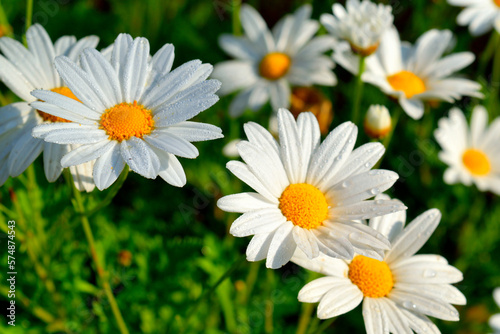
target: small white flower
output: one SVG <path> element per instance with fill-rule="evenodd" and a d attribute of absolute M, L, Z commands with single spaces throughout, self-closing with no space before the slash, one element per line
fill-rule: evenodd
<path fill-rule="evenodd" d="M 0 78 L 23 102 L 13 103 L 0 109 L 0 186 L 4 183 L 9 176 L 15 177 L 21 174 L 43 151 L 44 169 L 47 180 L 52 183 L 59 177 L 63 169 L 60 162 L 63 155 L 79 145 L 63 145 L 47 143 L 42 140 L 32 137 L 32 129 L 39 124 L 50 122 L 60 124 L 64 119 L 53 117 L 30 107 L 28 103 L 37 100 L 29 93 L 35 89 L 45 89 L 72 96 L 71 91 L 64 85 L 53 64 L 54 58 L 62 54 L 75 62 L 84 48 L 95 47 L 99 40 L 96 36 L 88 36 L 78 41 L 74 36 L 64 36 L 60 38 L 53 44 L 48 34 L 41 25 L 35 24 L 28 29 L 26 36 L 29 48 L 25 48 L 21 43 L 8 37 L 1 37 L 0 42 L 0 48 L 5 56 L 0 56 Z M 80 190 L 90 191 L 94 189 L 94 184 L 91 176 L 92 162 L 88 164 L 70 168 L 76 187 Z"/>
<path fill-rule="evenodd" d="M 406 218 L 404 211 L 371 219 L 369 225 L 390 239 L 392 246 L 385 253 L 382 261 L 358 255 L 351 261 L 337 260 L 322 254 L 312 261 L 297 249 L 292 261 L 306 268 L 326 275 L 307 284 L 299 292 L 298 298 L 300 302 L 319 303 L 317 313 L 319 318 L 326 319 L 346 313 L 362 303 L 364 321 L 367 334 L 386 333 L 441 333 L 427 316 L 430 316 L 450 321 L 459 321 L 458 311 L 450 304 L 466 305 L 465 296 L 451 284 L 463 280 L 463 275 L 459 270 L 448 264 L 446 259 L 438 255 L 414 255 L 426 242 L 438 225 L 441 217 L 439 210 L 432 209 L 425 212 L 412 221 L 407 227 L 403 229 Z M 389 198 L 385 196 L 378 196 L 377 200 Z"/>
<path fill-rule="evenodd" d="M 457 16 L 457 24 L 464 26 L 469 25 L 469 30 L 472 35 L 475 36 L 481 35 L 491 30 L 494 25 L 500 25 L 500 0 L 448 0 L 449 4 L 454 6 L 467 7 Z"/>
<path fill-rule="evenodd" d="M 358 129 L 352 122 L 343 123 L 332 131 L 321 145 L 318 121 L 311 112 L 301 112 L 296 122 L 289 110 L 279 109 L 278 114 L 279 143 L 261 126 L 255 123 L 247 123 L 244 127 L 248 140 L 238 143 L 238 150 L 244 162 L 231 161 L 226 165 L 230 171 L 256 191 L 226 196 L 218 200 L 218 206 L 224 211 L 244 213 L 231 226 L 230 233 L 237 237 L 254 235 L 247 249 L 247 260 L 257 261 L 267 258 L 266 264 L 267 268 L 279 268 L 289 261 L 297 247 L 307 254 L 308 258 L 315 258 L 322 252 L 334 257 L 349 259 L 356 253 L 382 259 L 383 250 L 389 247 L 388 241 L 379 233 L 356 220 L 374 217 L 405 209 L 402 203 L 388 200 L 373 201 L 368 199 L 392 186 L 399 177 L 395 172 L 383 170 L 370 170 L 384 153 L 384 147 L 379 143 L 368 143 L 353 151 Z"/>
<path fill-rule="evenodd" d="M 491 316 L 489 320 L 489 324 L 491 328 L 495 331 L 494 334 L 499 334 L 500 332 L 500 313 L 496 313 Z M 493 292 L 493 296 L 494 300 L 498 307 L 500 307 L 500 288 L 495 288 Z"/>
<path fill-rule="evenodd" d="M 364 56 L 370 55 L 377 50 L 382 35 L 393 23 L 392 7 L 381 4 L 375 4 L 367 0 L 360 1 L 358 0 L 348 0 L 346 3 L 346 9 L 336 2 L 332 7 L 334 15 L 324 13 L 321 17 L 321 22 L 332 35 L 336 37 L 348 41 L 353 51 Z"/>
<path fill-rule="evenodd" d="M 500 136 L 500 118 L 496 118 L 488 128 L 488 114 L 486 110 L 483 106 L 476 106 L 473 110 L 470 129 L 469 128 L 463 112 L 457 108 L 451 109 L 449 118 L 443 118 L 439 120 L 438 127 L 434 133 L 437 140 L 443 150 L 439 154 L 439 159 L 449 166 L 444 175 L 444 181 L 449 184 L 454 184 L 460 182 L 468 186 L 474 183 L 482 191 L 490 190 L 500 196 L 500 152 L 499 148 Z"/>
<path fill-rule="evenodd" d="M 370 83 L 378 87 L 386 94 L 398 99 L 401 106 L 408 115 L 414 119 L 420 119 L 424 111 L 423 101 L 433 101 L 440 100 L 452 103 L 463 96 L 484 97 L 479 91 L 481 87 L 480 83 L 451 75 L 457 71 L 471 64 L 475 58 L 471 52 L 461 52 L 442 57 L 443 54 L 452 42 L 452 33 L 448 30 L 431 30 L 423 34 L 413 46 L 401 42 L 396 28 L 391 28 L 383 36 L 377 52 L 366 58 L 366 70 L 362 76 L 363 81 Z M 353 73 L 358 74 L 358 59 L 345 44 L 339 43 L 335 48 L 334 57 L 335 61 Z"/>
<path fill-rule="evenodd" d="M 279 21 L 271 32 L 263 19 L 257 11 L 249 5 L 243 4 L 240 13 L 241 22 L 245 32 L 245 36 L 222 35 L 219 42 L 222 49 L 237 60 L 226 61 L 216 65 L 212 76 L 222 82 L 222 87 L 219 93 L 223 95 L 242 90 L 232 101 L 229 108 L 230 115 L 239 117 L 248 107 L 254 111 L 259 110 L 270 98 L 272 107 L 276 110 L 281 107 L 289 108 L 291 91 L 290 85 L 307 86 L 315 84 L 331 86 L 336 85 L 336 78 L 331 70 L 334 66 L 333 61 L 322 53 L 333 48 L 334 39 L 329 36 L 313 37 L 319 28 L 318 22 L 310 19 L 312 9 L 310 5 L 304 5 L 297 10 L 294 15 L 287 15 Z"/>
<path fill-rule="evenodd" d="M 191 142 L 222 138 L 221 129 L 212 125 L 187 121 L 219 100 L 215 93 L 221 85 L 217 80 L 206 80 L 213 67 L 198 60 L 189 62 L 171 71 L 174 58 L 173 46 L 169 44 L 162 47 L 152 58 L 149 54 L 149 44 L 146 38 L 132 39 L 131 35 L 120 34 L 114 43 L 110 61 L 95 49 L 85 49 L 81 56 L 81 68 L 66 57 L 56 57 L 55 64 L 57 70 L 70 89 L 83 103 L 78 103 L 64 96 L 48 91 L 33 91 L 33 95 L 45 102 L 33 102 L 31 106 L 72 122 L 40 125 L 33 130 L 33 135 L 46 141 L 65 144 L 80 144 L 81 146 L 65 155 L 61 161 L 62 166 L 71 166 L 94 160 L 93 176 L 97 187 L 101 190 L 110 186 L 118 177 L 126 164 L 134 171 L 147 178 L 161 177 L 167 182 L 175 186 L 183 186 L 186 182 L 184 171 L 176 157 L 195 158 L 199 152 Z"/>
<path fill-rule="evenodd" d="M 366 134 L 372 138 L 382 138 L 386 136 L 390 132 L 392 128 L 392 120 L 388 110 L 385 106 L 379 105 L 371 105 L 365 117 L 364 122 L 364 127 Z"/>

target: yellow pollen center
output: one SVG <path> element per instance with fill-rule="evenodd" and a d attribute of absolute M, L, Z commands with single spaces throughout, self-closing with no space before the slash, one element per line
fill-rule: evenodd
<path fill-rule="evenodd" d="M 110 140 L 116 140 L 120 142 L 129 139 L 133 136 L 140 138 L 151 133 L 154 126 L 154 121 L 151 111 L 142 106 L 137 104 L 137 100 L 132 103 L 121 103 L 105 111 L 101 117 L 100 128 L 105 130 L 108 135 Z"/>
<path fill-rule="evenodd" d="M 298 184 L 291 184 L 284 190 L 279 200 L 279 207 L 284 216 L 295 225 L 299 226 L 306 229 L 312 229 L 321 225 L 328 215 L 328 203 L 323 193 L 315 187 L 309 184 L 303 183 Z"/>
<path fill-rule="evenodd" d="M 499 7 L 500 7 L 500 0 L 493 0 L 494 4 Z"/>
<path fill-rule="evenodd" d="M 401 71 L 386 78 L 394 90 L 399 91 L 403 91 L 408 99 L 417 94 L 424 93 L 426 90 L 425 82 L 412 72 L 406 71 Z"/>
<path fill-rule="evenodd" d="M 259 68 L 260 75 L 265 78 L 271 80 L 276 80 L 282 77 L 287 73 L 289 69 L 291 64 L 291 60 L 289 56 L 283 53 L 276 52 L 274 53 L 270 53 L 263 57 L 260 63 Z"/>
<path fill-rule="evenodd" d="M 484 176 L 490 173 L 491 169 L 490 161 L 486 155 L 482 151 L 475 149 L 468 149 L 463 153 L 462 159 L 464 164 L 471 174 L 479 176 Z"/>
<path fill-rule="evenodd" d="M 349 272 L 348 277 L 354 285 L 355 284 L 360 289 L 365 297 L 374 298 L 378 298 L 386 296 L 392 289 L 394 284 L 392 274 L 388 265 L 383 261 L 381 261 L 361 255 L 357 255 L 352 261 L 349 266 Z"/>
<path fill-rule="evenodd" d="M 65 96 L 73 99 L 81 103 L 81 102 L 72 92 L 68 87 L 59 87 L 51 89 L 51 91 Z M 44 121 L 48 121 L 53 123 L 60 122 L 71 122 L 71 121 L 55 116 L 46 113 L 39 110 L 37 110 L 38 114 L 41 116 Z"/>

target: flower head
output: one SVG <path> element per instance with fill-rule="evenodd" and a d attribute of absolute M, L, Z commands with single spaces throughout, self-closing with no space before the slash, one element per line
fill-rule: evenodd
<path fill-rule="evenodd" d="M 72 166 L 95 160 L 93 175 L 97 187 L 102 190 L 110 186 L 118 177 L 125 165 L 146 178 L 162 177 L 166 182 L 176 186 L 183 186 L 186 181 L 183 169 L 176 157 L 195 158 L 199 152 L 191 142 L 222 138 L 221 129 L 211 125 L 186 121 L 216 103 L 218 97 L 214 94 L 221 85 L 217 80 L 206 80 L 213 67 L 198 60 L 189 62 L 171 72 L 174 56 L 173 45 L 166 44 L 152 58 L 149 53 L 149 42 L 144 38 L 133 39 L 130 35 L 120 34 L 114 43 L 110 60 L 95 49 L 86 49 L 81 55 L 81 68 L 67 57 L 56 57 L 55 65 L 62 78 L 81 103 L 54 92 L 37 90 L 31 93 L 41 101 L 33 102 L 32 106 L 48 114 L 66 119 L 70 123 L 45 124 L 33 129 L 33 135 L 48 142 L 82 145 L 64 156 L 61 162 L 62 166 Z"/>
<path fill-rule="evenodd" d="M 364 122 L 364 126 L 365 132 L 369 137 L 374 138 L 382 138 L 386 136 L 390 132 L 392 128 L 392 120 L 388 110 L 385 106 L 379 105 L 371 105 L 365 117 Z"/>
<path fill-rule="evenodd" d="M 463 112 L 456 108 L 451 109 L 449 117 L 440 119 L 438 128 L 434 133 L 437 141 L 444 150 L 439 153 L 439 158 L 449 166 L 444 175 L 444 181 L 449 184 L 452 184 L 460 182 L 466 185 L 470 185 L 473 183 L 482 191 L 490 190 L 500 196 L 500 166 L 498 144 L 500 140 L 500 118 L 495 119 L 492 124 L 488 128 L 488 114 L 485 108 L 481 106 L 476 106 L 473 111 L 470 130 Z"/>
<path fill-rule="evenodd" d="M 458 321 L 458 312 L 451 304 L 464 305 L 466 300 L 463 294 L 450 284 L 462 281 L 462 273 L 447 263 L 446 259 L 438 255 L 414 255 L 425 243 L 438 225 L 442 214 L 436 209 L 432 209 L 425 212 L 412 221 L 404 230 L 406 216 L 404 211 L 370 219 L 369 226 L 388 237 L 392 245 L 390 249 L 384 252 L 383 260 L 372 259 L 362 255 L 356 255 L 351 262 L 332 258 L 323 254 L 312 261 L 297 249 L 292 261 L 306 268 L 326 275 L 307 284 L 300 290 L 298 299 L 303 302 L 313 303 L 318 302 L 318 317 L 322 319 L 331 318 L 350 311 L 363 302 L 363 316 L 367 333 L 397 333 L 422 332 L 439 333 L 438 329 L 426 316 L 431 316 L 445 320 Z M 377 196 L 376 200 L 387 199 L 385 195 Z"/>
<path fill-rule="evenodd" d="M 63 155 L 79 145 L 62 145 L 45 142 L 32 136 L 32 129 L 36 126 L 43 123 L 51 123 L 57 126 L 67 120 L 54 117 L 29 106 L 28 103 L 37 100 L 29 93 L 35 89 L 41 88 L 58 92 L 71 98 L 76 98 L 68 87 L 64 85 L 53 64 L 54 57 L 63 55 L 76 62 L 84 48 L 95 47 L 98 42 L 97 36 L 88 36 L 78 41 L 74 36 L 64 36 L 60 38 L 53 44 L 48 34 L 41 25 L 35 24 L 28 29 L 26 36 L 28 44 L 28 49 L 17 41 L 8 37 L 0 37 L 0 48 L 4 55 L 0 57 L 0 78 L 23 102 L 13 103 L 0 109 L 0 140 L 2 148 L 0 152 L 0 185 L 4 183 L 9 176 L 15 177 L 21 174 L 43 151 L 44 169 L 48 181 L 53 182 L 59 177 L 63 169 L 60 162 Z M 92 168 L 91 162 L 86 165 L 70 168 L 76 187 L 80 190 L 90 191 L 95 187 L 89 172 Z"/>
<path fill-rule="evenodd" d="M 337 3 L 332 6 L 334 15 L 324 13 L 321 17 L 321 22 L 332 35 L 338 38 L 345 40 L 350 44 L 352 51 L 363 56 L 368 56 L 377 50 L 382 34 L 393 24 L 392 7 L 381 4 L 375 4 L 367 0 L 360 1 L 358 0 L 348 0 L 346 4 L 346 9 Z"/>
<path fill-rule="evenodd" d="M 315 84 L 333 86 L 337 81 L 331 70 L 334 65 L 333 61 L 322 53 L 333 48 L 333 39 L 329 36 L 313 37 L 319 28 L 318 22 L 310 19 L 312 8 L 308 5 L 301 6 L 293 15 L 289 15 L 281 19 L 276 25 L 271 32 L 263 19 L 257 11 L 249 5 L 243 4 L 240 13 L 240 17 L 245 32 L 245 36 L 222 35 L 219 42 L 222 49 L 237 60 L 226 61 L 216 65 L 212 76 L 222 82 L 222 87 L 219 93 L 223 95 L 241 90 L 231 103 L 229 111 L 232 116 L 240 116 L 248 107 L 254 111 L 259 110 L 270 98 L 272 107 L 276 110 L 281 107 L 289 108 L 291 91 L 290 85 L 307 86 Z"/>
<path fill-rule="evenodd" d="M 464 26 L 468 25 L 470 33 L 474 36 L 481 35 L 491 30 L 493 26 L 497 27 L 500 26 L 500 0 L 448 0 L 449 4 L 454 6 L 467 7 L 457 16 L 457 24 Z M 496 28 L 498 32 L 500 29 Z"/>
<path fill-rule="evenodd" d="M 227 164 L 229 170 L 256 191 L 226 196 L 218 200 L 218 206 L 225 211 L 243 213 L 231 226 L 230 233 L 238 237 L 254 235 L 247 249 L 247 259 L 252 262 L 267 258 L 266 267 L 279 268 L 288 262 L 298 247 L 310 258 L 315 258 L 322 252 L 334 257 L 351 259 L 355 253 L 381 259 L 383 251 L 389 247 L 388 241 L 378 232 L 357 221 L 405 209 L 401 203 L 389 200 L 372 201 L 368 199 L 392 186 L 398 178 L 396 173 L 384 170 L 370 170 L 383 154 L 385 148 L 379 143 L 370 143 L 353 150 L 357 134 L 357 127 L 350 122 L 343 123 L 332 131 L 321 145 L 318 122 L 312 113 L 300 113 L 296 122 L 289 110 L 279 109 L 278 115 L 279 143 L 262 127 L 254 123 L 246 123 L 245 128 L 248 140 L 239 143 L 237 147 L 244 162 L 232 161 Z"/>
<path fill-rule="evenodd" d="M 404 110 L 409 116 L 415 119 L 420 119 L 424 111 L 423 101 L 444 101 L 452 103 L 463 96 L 484 97 L 480 92 L 481 85 L 477 82 L 462 78 L 452 76 L 453 73 L 471 64 L 474 60 L 474 55 L 470 52 L 462 52 L 442 57 L 444 53 L 452 42 L 452 33 L 448 30 L 441 31 L 433 29 L 422 35 L 413 46 L 402 44 L 396 29 L 391 27 L 384 35 L 381 40 L 380 46 L 376 53 L 366 58 L 366 70 L 362 76 L 363 80 L 378 87 L 386 94 L 397 99 Z M 353 73 L 358 73 L 357 59 L 347 47 L 340 42 L 335 49 L 334 58 L 337 62 Z"/>

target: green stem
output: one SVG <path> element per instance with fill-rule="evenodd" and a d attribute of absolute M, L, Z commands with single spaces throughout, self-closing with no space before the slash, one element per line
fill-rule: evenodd
<path fill-rule="evenodd" d="M 33 0 L 27 0 L 26 17 L 26 25 L 25 27 L 26 31 L 29 29 L 32 23 L 33 9 Z"/>
<path fill-rule="evenodd" d="M 236 36 L 242 35 L 241 34 L 240 14 L 240 10 L 241 0 L 232 0 L 232 26 L 233 34 Z"/>
<path fill-rule="evenodd" d="M 397 107 L 394 112 L 392 118 L 392 122 L 391 126 L 392 128 L 388 135 L 386 136 L 382 142 L 386 150 L 386 152 L 373 168 L 376 169 L 380 166 L 384 158 L 387 154 L 387 151 L 392 139 L 395 130 L 402 112 L 402 108 L 401 107 Z"/>
<path fill-rule="evenodd" d="M 352 119 L 353 123 L 358 124 L 360 120 L 359 118 L 360 116 L 360 107 L 362 98 L 363 90 L 363 86 L 362 75 L 365 69 L 365 57 L 360 55 L 359 58 L 359 64 L 358 73 L 356 77 L 356 84 L 354 101 L 353 108 L 353 115 Z"/>
<path fill-rule="evenodd" d="M 246 256 L 242 256 L 238 259 L 237 259 L 219 279 L 219 280 L 199 297 L 190 311 L 189 311 L 185 321 L 184 322 L 184 328 L 179 332 L 182 333 L 186 332 L 189 328 L 190 323 L 190 319 L 196 314 L 198 309 L 201 305 L 204 300 L 213 294 L 216 289 L 228 278 L 232 275 L 235 270 L 244 262 Z"/>
<path fill-rule="evenodd" d="M 302 306 L 302 310 L 301 314 L 297 328 L 296 334 L 306 334 L 310 324 L 312 315 L 316 304 L 312 303 L 303 303 Z M 308 278 L 307 282 L 310 282 L 322 276 L 318 273 L 311 271 L 309 271 Z"/>
<path fill-rule="evenodd" d="M 100 280 L 101 285 L 105 293 L 120 331 L 123 334 L 128 334 L 129 332 L 120 311 L 110 286 L 108 274 L 105 269 L 101 264 L 97 253 L 94 239 L 87 215 L 86 215 L 82 197 L 79 191 L 74 186 L 72 178 L 68 168 L 64 170 L 68 185 L 72 189 L 74 201 L 72 202 L 75 209 L 79 214 L 82 225 L 89 247 L 90 253 Z"/>
<path fill-rule="evenodd" d="M 119 177 L 112 186 L 107 193 L 106 197 L 99 203 L 94 207 L 86 212 L 85 214 L 88 218 L 89 217 L 96 213 L 105 207 L 108 206 L 116 195 L 123 185 L 128 175 L 129 171 L 129 167 L 125 166 L 124 170 L 122 172 Z"/>
<path fill-rule="evenodd" d="M 315 334 L 320 334 L 324 332 L 336 319 L 337 318 L 333 318 L 326 320 L 319 326 L 318 330 L 313 333 Z"/>
<path fill-rule="evenodd" d="M 492 77 L 491 82 L 491 92 L 490 96 L 489 109 L 490 113 L 498 112 L 496 108 L 497 107 L 499 91 L 500 91 L 500 34 L 495 31 L 494 33 L 496 37 L 496 44 L 495 53 L 493 61 Z"/>
<path fill-rule="evenodd" d="M 500 37 L 500 34 L 499 34 L 494 31 L 493 31 L 486 47 L 481 56 L 479 60 L 479 73 L 483 75 L 489 61 L 493 55 L 494 53 Z"/>

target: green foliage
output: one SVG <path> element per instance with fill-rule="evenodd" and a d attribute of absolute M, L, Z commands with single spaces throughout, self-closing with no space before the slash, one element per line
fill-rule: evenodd
<path fill-rule="evenodd" d="M 201 155 L 195 160 L 180 159 L 187 173 L 188 184 L 183 188 L 175 188 L 159 180 L 148 180 L 131 173 L 112 203 L 93 215 L 90 220 L 101 264 L 106 268 L 111 288 L 131 333 L 295 333 L 303 305 L 297 301 L 298 291 L 312 276 L 305 270 L 290 263 L 280 270 L 266 269 L 263 263 L 249 263 L 243 258 L 249 238 L 234 238 L 228 232 L 230 224 L 238 216 L 221 212 L 214 204 L 221 196 L 242 191 L 247 188 L 224 168 L 228 159 L 221 154 L 222 147 L 231 140 L 242 136 L 242 125 L 250 120 L 267 126 L 271 110 L 269 105 L 258 113 L 247 113 L 237 120 L 229 118 L 227 112 L 231 97 L 226 97 L 195 119 L 223 127 L 225 138 L 214 142 L 196 143 Z M 78 214 L 73 209 L 70 192 L 62 178 L 53 184 L 46 181 L 40 157 L 29 170 L 0 188 L 0 300 L 8 301 L 6 279 L 7 220 L 16 220 L 16 302 L 17 310 L 16 327 L 8 326 L 5 317 L 0 318 L 0 333 L 25 334 L 50 333 L 117 333 L 118 329 L 90 253 Z M 500 264 L 496 257 L 500 252 L 500 201 L 498 197 L 463 185 L 445 186 L 442 177 L 445 167 L 436 156 L 440 149 L 431 134 L 439 118 L 446 114 L 451 105 L 443 103 L 417 122 L 403 115 L 397 129 L 398 140 L 393 140 L 381 166 L 400 173 L 400 181 L 388 192 L 408 205 L 408 221 L 429 208 L 436 207 L 442 211 L 443 217 L 439 227 L 420 253 L 441 254 L 464 273 L 465 280 L 456 286 L 467 296 L 468 305 L 460 308 L 461 323 L 437 322 L 443 333 L 484 333 L 489 330 L 486 322 L 490 314 L 499 312 L 492 299 L 492 290 L 500 284 Z M 231 32 L 231 13 L 233 8 L 229 0 L 172 1 L 94 0 L 47 0 L 35 2 L 34 20 L 42 23 L 54 40 L 65 33 L 80 37 L 94 33 L 101 38 L 99 49 L 108 46 L 120 32 L 148 37 L 153 52 L 168 42 L 176 46 L 175 67 L 194 58 L 214 64 L 227 58 L 217 45 L 218 35 Z M 474 41 L 465 29 L 454 24 L 458 9 L 447 5 L 445 1 L 390 1 L 395 8 L 396 24 L 403 39 L 413 41 L 429 28 L 452 28 L 457 36 L 457 51 L 474 50 L 483 51 L 487 41 L 483 38 Z M 322 90 L 333 102 L 335 113 L 333 127 L 349 119 L 355 79 L 338 66 L 339 86 Z M 331 1 L 255 1 L 249 2 L 258 8 L 279 8 L 270 21 L 306 2 L 313 3 L 315 18 L 331 9 Z M 1 4 L 18 40 L 23 36 L 25 3 L 14 0 L 4 0 Z M 360 307 L 337 319 L 326 331 L 333 333 L 364 332 Z M 370 104 L 385 104 L 392 111 L 399 107 L 373 87 L 366 85 L 361 110 L 366 110 Z M 91 209 L 105 198 L 108 190 L 83 195 L 86 207 Z M 469 116 L 475 100 L 465 100 L 457 104 Z M 9 103 L 17 98 L 2 85 L 3 94 Z M 132 254 L 130 266 L 121 259 L 123 249 Z M 466 75 L 477 77 L 477 64 L 464 71 Z M 314 318 L 309 325 L 311 333 L 323 323 Z M 231 274 L 215 289 L 210 288 L 231 269 Z M 478 80 L 488 85 L 487 67 Z M 357 146 L 369 140 L 365 135 L 360 134 Z M 499 98 L 486 94 L 489 100 Z"/>

